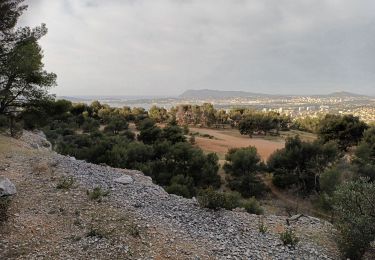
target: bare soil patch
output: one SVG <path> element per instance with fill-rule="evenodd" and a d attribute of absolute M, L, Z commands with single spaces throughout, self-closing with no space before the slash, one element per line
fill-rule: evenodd
<path fill-rule="evenodd" d="M 261 138 L 250 138 L 247 136 L 243 136 L 239 134 L 237 129 L 225 129 L 223 130 L 217 129 L 197 128 L 191 127 L 189 132 L 198 132 L 202 134 L 208 134 L 216 137 L 212 139 L 201 137 L 196 137 L 196 144 L 205 151 L 210 152 L 214 152 L 218 154 L 221 159 L 223 159 L 228 150 L 232 148 L 239 148 L 251 146 L 255 146 L 257 148 L 258 152 L 263 160 L 267 160 L 272 153 L 278 149 L 284 148 L 285 143 L 283 139 L 268 140 Z"/>

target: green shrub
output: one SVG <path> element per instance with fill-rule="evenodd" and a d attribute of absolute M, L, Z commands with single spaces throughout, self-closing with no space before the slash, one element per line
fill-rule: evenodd
<path fill-rule="evenodd" d="M 109 191 L 103 191 L 101 187 L 96 187 L 91 191 L 87 190 L 87 194 L 90 199 L 93 200 L 98 201 L 96 202 L 101 202 L 103 197 L 104 197 L 109 195 Z"/>
<path fill-rule="evenodd" d="M 290 246 L 294 248 L 298 243 L 299 242 L 299 238 L 295 235 L 294 231 L 288 228 L 284 232 L 280 233 L 280 238 L 284 245 L 286 245 Z"/>
<path fill-rule="evenodd" d="M 371 243 L 375 240 L 375 203 L 375 183 L 369 181 L 369 178 L 362 178 L 355 181 L 347 182 L 342 185 L 335 191 L 333 200 L 334 204 L 334 213 L 336 220 L 334 224 L 340 233 L 340 237 L 338 241 L 339 246 L 345 257 L 352 259 L 360 259 L 367 250 L 371 247 Z"/>
<path fill-rule="evenodd" d="M 203 207 L 218 210 L 216 209 L 222 208 L 230 210 L 239 206 L 240 206 L 240 201 L 241 197 L 239 193 L 235 192 L 229 192 L 225 193 L 217 191 L 210 187 L 210 188 L 203 190 L 199 191 L 198 194 L 197 199 L 202 208 Z"/>
<path fill-rule="evenodd" d="M 225 200 L 225 204 L 224 208 L 230 210 L 241 206 L 241 198 L 242 198 L 240 193 L 236 192 L 225 192 L 224 194 Z"/>
<path fill-rule="evenodd" d="M 263 210 L 260 205 L 258 201 L 254 198 L 256 197 L 251 197 L 251 198 L 244 200 L 241 204 L 241 205 L 248 213 L 253 214 L 259 215 L 263 214 Z"/>
<path fill-rule="evenodd" d="M 56 187 L 58 189 L 69 190 L 73 185 L 74 181 L 73 177 L 64 177 L 60 179 Z"/>
<path fill-rule="evenodd" d="M 166 188 L 166 190 L 168 193 L 177 195 L 182 196 L 187 198 L 191 197 L 191 194 L 188 187 L 185 185 L 176 183 L 172 183 L 171 185 Z"/>
<path fill-rule="evenodd" d="M 318 196 L 318 197 L 315 202 L 315 204 L 318 208 L 324 210 L 322 211 L 330 212 L 333 208 L 332 196 L 331 198 L 327 193 L 323 192 Z"/>

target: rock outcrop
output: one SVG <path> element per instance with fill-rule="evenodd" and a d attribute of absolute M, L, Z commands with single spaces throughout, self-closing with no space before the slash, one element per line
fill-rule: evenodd
<path fill-rule="evenodd" d="M 16 194 L 17 192 L 15 185 L 7 178 L 0 176 L 0 197 L 9 196 Z"/>

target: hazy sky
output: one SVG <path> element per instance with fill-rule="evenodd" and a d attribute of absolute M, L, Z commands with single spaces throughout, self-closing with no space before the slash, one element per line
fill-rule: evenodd
<path fill-rule="evenodd" d="M 242 90 L 256 92 L 290 94 L 325 93 L 342 90 L 375 95 L 375 0 L 369 0 L 28 0 L 29 8 L 22 20 L 22 24 L 35 25 L 45 22 L 50 32 L 41 42 L 44 49 L 46 69 L 57 73 L 59 86 L 52 91 L 60 95 L 177 95 L 187 89 L 198 89 L 205 88 L 225 90 Z"/>

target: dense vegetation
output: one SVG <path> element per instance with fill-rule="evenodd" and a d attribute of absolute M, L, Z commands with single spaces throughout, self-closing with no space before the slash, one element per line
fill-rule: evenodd
<path fill-rule="evenodd" d="M 144 110 L 124 108 L 111 108 L 94 101 L 91 105 L 74 104 L 64 100 L 53 102 L 44 102 L 44 109 L 36 111 L 27 111 L 23 118 L 24 125 L 29 128 L 42 127 L 58 152 L 95 163 L 103 163 L 116 167 L 137 169 L 152 177 L 155 182 L 165 187 L 167 191 L 187 197 L 191 197 L 195 195 L 198 189 L 202 189 L 210 187 L 218 188 L 221 183 L 217 172 L 219 167 L 217 154 L 204 154 L 202 150 L 193 146 L 186 141 L 183 128 L 173 124 L 169 124 L 162 128 L 156 125 Z M 135 123 L 139 132 L 137 136 L 132 131 L 128 130 L 129 123 Z"/>
<path fill-rule="evenodd" d="M 333 164 L 338 158 L 339 155 L 336 143 L 331 143 L 323 144 L 318 141 L 310 142 L 302 142 L 298 136 L 286 139 L 285 148 L 279 150 L 272 154 L 267 163 L 270 172 L 274 172 L 273 179 L 274 184 L 282 188 L 291 188 L 293 187 L 302 192 L 307 193 L 314 191 L 318 192 L 320 187 L 319 182 L 319 177 L 327 167 Z"/>

